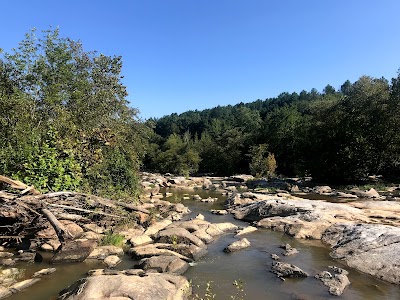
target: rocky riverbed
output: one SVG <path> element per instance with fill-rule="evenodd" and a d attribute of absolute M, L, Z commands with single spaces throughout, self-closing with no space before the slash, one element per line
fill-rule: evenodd
<path fill-rule="evenodd" d="M 89 215 L 79 214 L 79 220 L 71 220 L 71 211 L 52 210 L 55 215 L 73 237 L 61 252 L 57 233 L 50 225 L 35 234 L 30 247 L 17 252 L 9 248 L 0 248 L 2 268 L 0 298 L 12 295 L 46 278 L 52 272 L 56 272 L 57 266 L 43 269 L 40 274 L 27 279 L 17 267 L 24 260 L 32 262 L 40 259 L 39 249 L 56 253 L 55 257 L 60 257 L 61 261 L 101 261 L 105 268 L 94 269 L 85 277 L 61 292 L 58 299 L 186 299 L 191 297 L 191 286 L 184 276 L 190 265 L 194 265 L 206 255 L 209 247 L 215 240 L 231 232 L 236 237 L 221 250 L 230 253 L 253 247 L 252 240 L 247 238 L 259 228 L 266 228 L 284 233 L 295 238 L 321 240 L 331 246 L 331 256 L 347 266 L 394 284 L 400 284 L 399 240 L 400 203 L 396 201 L 386 201 L 382 195 L 372 190 L 356 192 L 352 191 L 338 192 L 327 187 L 314 187 L 312 191 L 331 197 L 335 195 L 342 198 L 346 196 L 353 201 L 346 203 L 333 203 L 299 198 L 297 194 L 306 192 L 309 187 L 302 188 L 300 183 L 295 181 L 256 182 L 249 176 L 239 176 L 228 178 L 189 178 L 143 174 L 144 194 L 139 205 L 123 208 L 129 210 L 129 215 L 122 214 L 127 220 L 118 224 L 99 217 L 90 219 Z M 284 280 L 287 274 L 305 274 L 314 276 L 324 284 L 332 295 L 341 295 L 349 284 L 346 271 L 335 267 L 313 274 L 308 274 L 294 265 L 288 264 L 275 254 L 270 270 Z M 201 214 L 188 220 L 189 208 L 178 202 L 161 200 L 175 197 L 180 190 L 180 198 L 209 205 L 213 214 L 224 216 L 230 212 L 236 219 L 250 222 L 249 226 L 239 226 L 233 222 L 208 222 Z M 216 193 L 227 195 L 225 209 L 212 209 L 212 205 L 219 198 L 196 195 L 197 190 L 212 190 Z M 123 237 L 123 247 L 101 246 L 97 243 L 110 233 L 112 227 L 112 233 Z M 136 265 L 118 270 L 118 265 L 127 254 Z M 298 256 L 297 250 L 289 245 L 284 245 L 284 257 Z M 10 201 L 12 197 L 3 193 L 0 198 Z M 65 206 L 69 199 L 61 197 L 62 204 L 52 204 Z M 370 197 L 359 199 L 362 192 Z M 115 211 L 102 211 L 110 216 Z M 86 250 L 77 252 L 77 248 Z M 70 244 L 71 251 L 67 251 Z M 106 207 L 110 208 L 108 201 Z"/>

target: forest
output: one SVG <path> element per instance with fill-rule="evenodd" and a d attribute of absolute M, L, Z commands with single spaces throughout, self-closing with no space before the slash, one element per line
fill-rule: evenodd
<path fill-rule="evenodd" d="M 257 176 L 270 176 L 274 174 L 282 174 L 286 176 L 310 176 L 319 181 L 333 183 L 356 183 L 372 175 L 381 175 L 388 179 L 396 178 L 399 174 L 400 154 L 400 76 L 390 79 L 362 76 L 355 82 L 345 81 L 338 90 L 328 84 L 321 93 L 314 89 L 297 93 L 281 93 L 278 97 L 235 105 L 219 106 L 201 111 L 188 111 L 179 115 L 174 114 L 151 120 L 154 124 L 154 131 L 150 140 L 150 148 L 145 157 L 144 166 L 151 171 L 178 173 L 184 175 L 198 172 L 205 174 L 230 175 L 238 173 L 251 173 Z"/>
<path fill-rule="evenodd" d="M 345 81 L 338 90 L 328 84 L 321 93 L 314 89 L 297 93 L 283 93 L 276 97 L 252 102 L 168 115 L 161 118 L 142 121 L 138 111 L 129 105 L 127 91 L 122 82 L 122 57 L 109 56 L 93 51 L 85 51 L 81 43 L 61 36 L 58 29 L 38 34 L 31 30 L 11 53 L 0 53 L 0 174 L 31 184 L 42 191 L 76 190 L 110 196 L 128 195 L 134 199 L 140 191 L 138 172 L 142 170 L 164 173 L 168 172 L 186 176 L 197 174 L 230 175 L 238 173 L 251 173 L 258 177 L 266 177 L 281 174 L 287 176 L 311 176 L 317 180 L 329 182 L 357 182 L 371 175 L 382 175 L 388 178 L 396 178 L 400 173 L 400 76 L 390 79 L 362 76 L 355 82 Z"/>

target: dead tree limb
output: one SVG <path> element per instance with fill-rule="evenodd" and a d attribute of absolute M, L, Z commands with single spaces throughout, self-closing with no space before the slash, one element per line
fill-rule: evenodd
<path fill-rule="evenodd" d="M 55 217 L 53 213 L 52 213 L 47 209 L 43 208 L 41 211 L 42 213 L 46 218 L 52 226 L 56 232 L 58 238 L 61 244 L 62 246 L 66 240 L 66 239 L 73 238 L 73 237 L 60 221 Z"/>

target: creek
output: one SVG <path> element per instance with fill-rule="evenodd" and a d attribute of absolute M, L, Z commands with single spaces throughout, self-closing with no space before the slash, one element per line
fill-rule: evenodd
<path fill-rule="evenodd" d="M 193 294 L 199 294 L 193 299 L 218 299 L 222 300 L 235 299 L 280 299 L 284 300 L 305 299 L 331 299 L 364 300 L 386 299 L 391 300 L 400 299 L 400 287 L 379 280 L 371 276 L 360 273 L 330 258 L 328 246 L 320 241 L 295 239 L 281 233 L 265 229 L 260 229 L 244 236 L 252 243 L 249 248 L 231 253 L 222 252 L 224 248 L 237 239 L 231 234 L 224 234 L 208 245 L 208 253 L 191 267 L 184 275 L 192 282 Z M 83 277 L 88 270 L 105 267 L 100 261 L 90 260 L 82 263 L 74 264 L 56 265 L 57 271 L 51 275 L 45 277 L 39 282 L 23 291 L 8 298 L 10 300 L 39 300 L 56 299 L 59 292 L 75 281 Z M 190 208 L 192 212 L 187 218 L 192 218 L 199 214 L 203 214 L 206 220 L 214 223 L 225 222 L 231 222 L 243 228 L 249 224 L 235 219 L 230 215 L 219 216 L 209 213 L 210 209 L 222 209 L 225 197 L 212 191 L 198 190 L 194 192 L 172 190 L 174 195 L 164 199 L 172 202 L 179 201 Z M 351 284 L 339 298 L 328 293 L 328 288 L 312 276 L 328 268 L 331 264 L 343 268 L 351 272 L 348 276 Z M 278 254 L 283 262 L 294 264 L 310 274 L 307 278 L 290 278 L 283 281 L 270 272 L 272 261 L 271 256 L 272 252 Z M 52 254 L 46 253 L 42 263 L 37 263 L 25 266 L 27 279 L 34 271 L 49 267 L 48 262 Z M 181 200 L 186 193 L 190 195 L 199 194 L 202 198 L 217 197 L 217 201 L 213 203 L 206 203 L 190 200 Z M 287 243 L 298 249 L 299 253 L 288 257 L 283 256 L 279 245 Z M 132 268 L 135 262 L 126 257 L 117 269 Z M 233 284 L 234 282 L 243 282 L 243 291 Z M 207 292 L 210 296 L 206 297 Z"/>

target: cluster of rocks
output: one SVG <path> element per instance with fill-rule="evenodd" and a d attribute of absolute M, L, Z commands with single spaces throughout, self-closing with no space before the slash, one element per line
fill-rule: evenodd
<path fill-rule="evenodd" d="M 0 271 L 0 299 L 5 298 L 21 291 L 29 287 L 37 282 L 41 280 L 42 277 L 51 274 L 57 270 L 54 268 L 49 268 L 43 269 L 34 273 L 31 278 L 27 278 L 22 280 L 20 279 L 24 277 L 23 270 L 16 268 L 5 268 Z"/>
<path fill-rule="evenodd" d="M 238 219 L 254 223 L 258 227 L 267 228 L 285 233 L 296 238 L 321 239 L 332 247 L 331 256 L 344 262 L 350 267 L 392 283 L 400 284 L 400 257 L 396 254 L 400 253 L 400 203 L 391 201 L 367 200 L 344 203 L 336 203 L 298 198 L 287 193 L 270 194 L 252 193 L 248 192 L 240 194 L 236 193 L 229 196 L 226 202 L 227 209 Z M 338 278 L 342 277 L 338 275 L 331 278 Z"/>
<path fill-rule="evenodd" d="M 330 272 L 325 270 L 313 276 L 317 279 L 321 280 L 324 285 L 328 287 L 330 294 L 338 296 L 342 295 L 345 289 L 351 283 L 347 277 L 348 273 L 346 270 L 339 268 L 335 266 L 329 266 Z M 280 262 L 280 257 L 274 253 L 270 255 L 273 260 L 271 268 L 271 272 L 277 275 L 277 277 L 284 281 L 286 278 L 301 277 L 309 277 L 310 275 L 299 267 L 289 263 L 285 262 Z M 294 255 L 299 253 L 297 249 L 293 247 L 289 244 L 279 246 L 284 250 L 283 255 L 288 256 Z"/>

